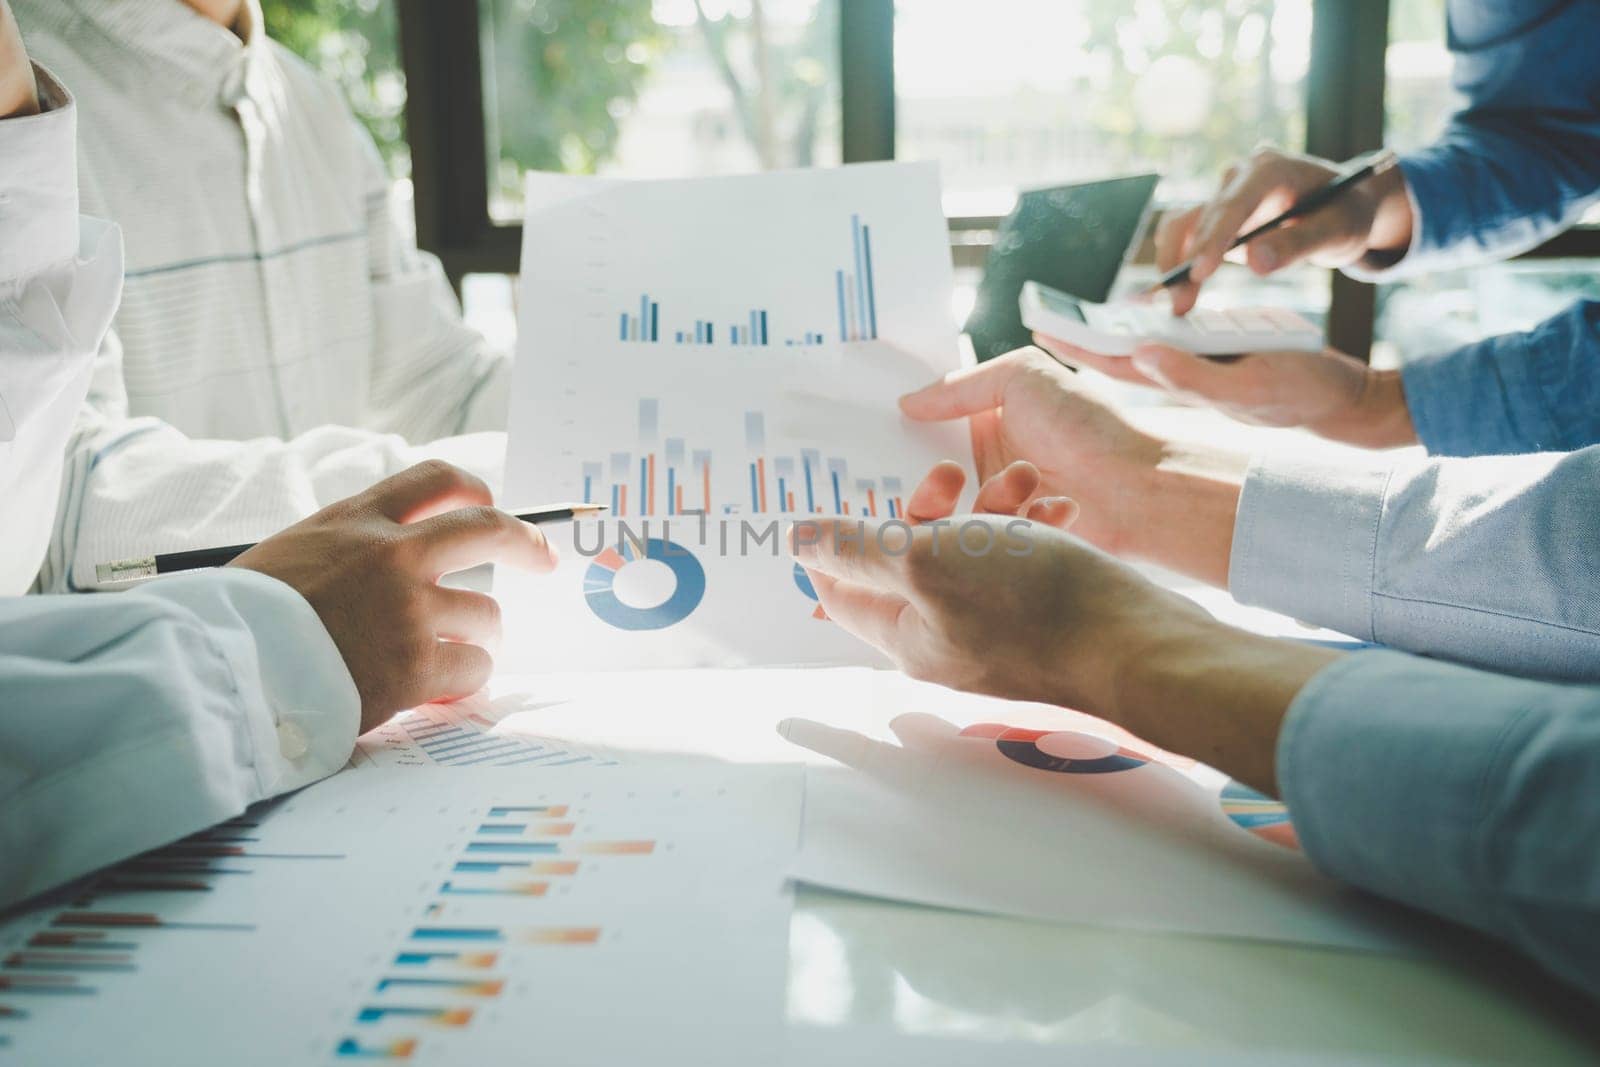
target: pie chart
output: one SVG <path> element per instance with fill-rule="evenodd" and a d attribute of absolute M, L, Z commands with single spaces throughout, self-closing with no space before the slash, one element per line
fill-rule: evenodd
<path fill-rule="evenodd" d="M 1299 843 L 1286 805 L 1239 782 L 1230 780 L 1223 789 L 1219 797 L 1223 812 L 1234 824 L 1268 841 L 1281 846 L 1299 849 Z"/>
<path fill-rule="evenodd" d="M 1066 774 L 1103 774 L 1129 770 L 1148 764 L 1147 758 L 1110 740 L 1092 735 L 1070 731 L 1044 731 L 1009 727 L 999 724 L 978 724 L 962 729 L 960 736 L 992 739 L 1000 752 L 1013 761 L 1035 769 Z"/>
<path fill-rule="evenodd" d="M 589 607 L 600 620 L 619 630 L 644 631 L 664 629 L 684 620 L 699 606 L 707 589 L 704 567 L 688 550 L 675 542 L 659 538 L 644 538 L 642 557 L 634 540 L 624 538 L 619 546 L 606 548 L 595 557 L 585 574 L 584 593 Z M 615 589 L 618 576 L 625 569 L 646 560 L 660 563 L 670 571 L 673 583 L 670 593 L 654 605 L 644 606 L 624 602 Z"/>

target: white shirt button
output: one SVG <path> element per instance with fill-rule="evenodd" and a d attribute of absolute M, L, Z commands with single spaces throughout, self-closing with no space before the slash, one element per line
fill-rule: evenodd
<path fill-rule="evenodd" d="M 277 725 L 276 730 L 281 754 L 286 760 L 294 761 L 303 758 L 309 751 L 309 742 L 304 730 L 293 722 L 283 721 Z"/>

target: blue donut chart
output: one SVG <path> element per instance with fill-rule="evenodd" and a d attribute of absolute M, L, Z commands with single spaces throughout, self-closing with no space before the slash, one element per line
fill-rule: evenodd
<path fill-rule="evenodd" d="M 681 545 L 661 538 L 644 539 L 644 559 L 657 561 L 667 566 L 675 577 L 675 586 L 670 596 L 660 604 L 645 609 L 624 604 L 613 590 L 617 574 L 627 566 L 640 558 L 634 541 L 625 538 L 619 547 L 606 549 L 596 556 L 585 573 L 584 594 L 589 607 L 600 620 L 619 630 L 639 632 L 665 629 L 687 619 L 702 602 L 706 589 L 706 574 L 703 566 L 697 558 Z"/>

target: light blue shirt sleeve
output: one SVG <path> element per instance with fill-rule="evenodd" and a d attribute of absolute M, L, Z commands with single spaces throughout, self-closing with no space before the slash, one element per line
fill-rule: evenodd
<path fill-rule="evenodd" d="M 123 594 L 39 596 L 0 599 L 0 908 L 109 864 L 206 828 L 265 798 L 303 786 L 340 769 L 350 758 L 359 720 L 359 696 L 336 647 L 310 606 L 288 586 L 252 571 L 230 569 L 160 580 Z"/>
<path fill-rule="evenodd" d="M 1600 683 L 1600 531 L 1600 445 L 1577 452 L 1445 459 L 1382 458 L 1340 463 L 1268 456 L 1257 459 L 1247 473 L 1235 522 L 1228 584 L 1236 599 L 1335 629 L 1365 641 L 1520 675 L 1563 681 Z"/>
<path fill-rule="evenodd" d="M 1277 747 L 1279 783 L 1308 858 L 1330 875 L 1388 898 L 1449 918 L 1508 941 L 1560 977 L 1600 996 L 1600 725 L 1600 689 L 1515 679 L 1389 652 L 1361 652 L 1338 661 L 1315 676 L 1290 706 Z"/>

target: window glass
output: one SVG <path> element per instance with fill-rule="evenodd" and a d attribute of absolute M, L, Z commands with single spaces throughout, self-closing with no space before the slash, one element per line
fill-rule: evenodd
<path fill-rule="evenodd" d="M 409 155 L 404 132 L 405 82 L 400 63 L 398 27 L 393 0 L 261 0 L 267 33 L 338 84 L 354 111 L 372 135 L 395 178 L 409 177 Z"/>
<path fill-rule="evenodd" d="M 1442 130 L 1449 115 L 1460 106 L 1461 98 L 1450 86 L 1452 60 L 1446 44 L 1445 0 L 1391 0 L 1389 36 L 1385 66 L 1385 143 L 1399 151 L 1413 150 L 1431 142 Z"/>
<path fill-rule="evenodd" d="M 1223 167 L 1264 140 L 1295 147 L 1304 143 L 1304 79 L 1309 59 L 1311 0 L 1080 0 L 988 0 L 980 6 L 964 0 L 897 0 L 896 15 L 897 154 L 900 158 L 940 160 L 953 214 L 985 214 L 1005 211 L 1017 189 L 1149 170 L 1164 174 L 1163 199 L 1198 199 L 1212 190 Z"/>
<path fill-rule="evenodd" d="M 517 218 L 522 173 L 528 169 L 632 177 L 676 177 L 836 163 L 840 160 L 837 0 L 488 0 L 481 4 L 492 212 L 500 221 Z"/>

